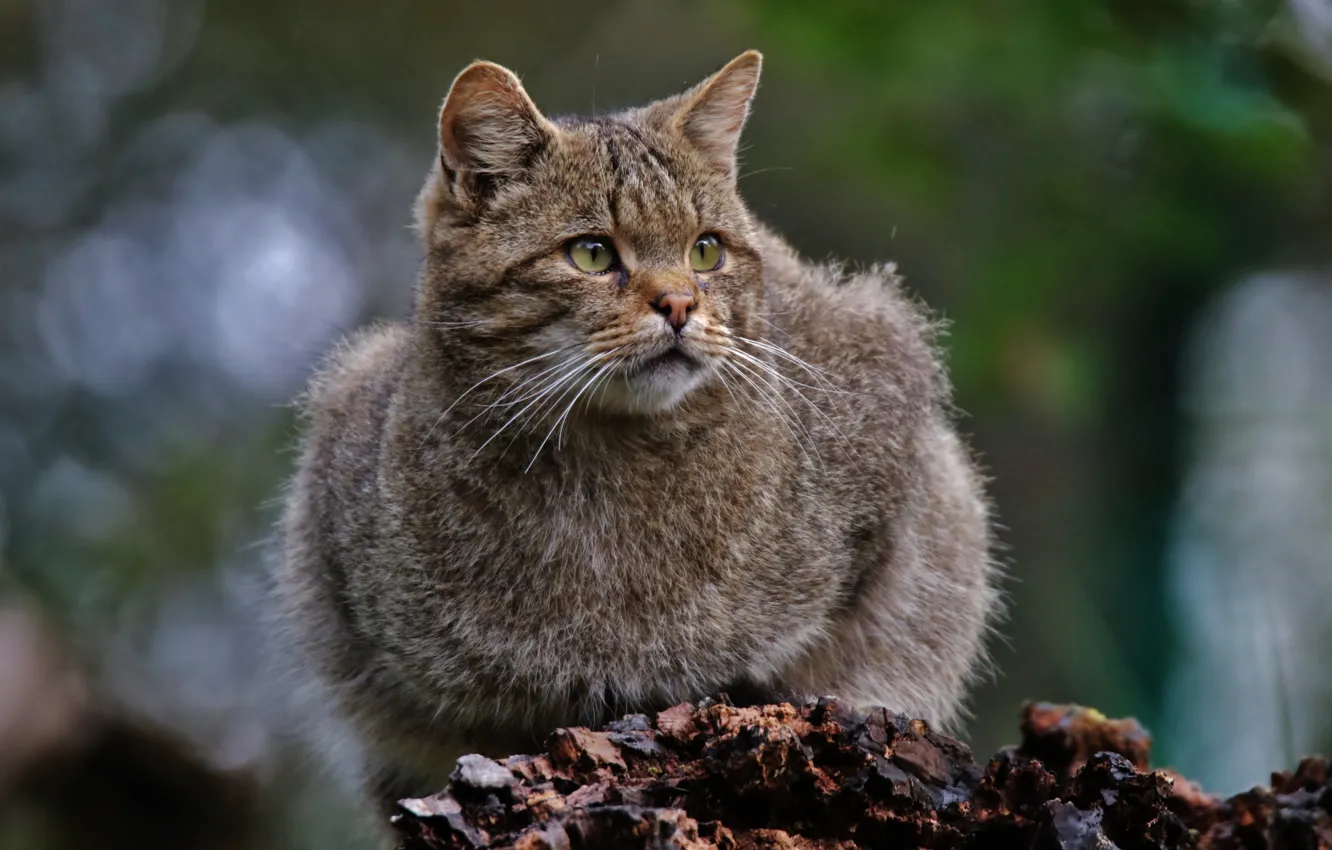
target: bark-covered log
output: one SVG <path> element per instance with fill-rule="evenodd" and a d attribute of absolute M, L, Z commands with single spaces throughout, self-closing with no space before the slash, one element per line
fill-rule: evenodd
<path fill-rule="evenodd" d="M 451 848 L 735 848 L 1027 848 L 1075 850 L 1235 850 L 1332 848 L 1332 791 L 1326 759 L 1305 759 L 1294 774 L 1272 774 L 1271 785 L 1222 801 L 1169 771 L 1149 771 L 1150 737 L 1134 720 L 1111 720 L 1088 708 L 1029 703 L 1023 710 L 1020 745 L 1003 750 L 983 765 L 976 765 L 967 746 L 916 721 L 882 711 L 859 715 L 830 700 L 803 707 L 780 705 L 737 707 L 722 699 L 679 705 L 654 716 L 630 716 L 598 732 L 576 727 L 555 732 L 543 754 L 512 756 L 499 763 L 476 755 L 462 758 L 447 789 L 435 796 L 400 801 L 394 820 L 404 850 Z"/>

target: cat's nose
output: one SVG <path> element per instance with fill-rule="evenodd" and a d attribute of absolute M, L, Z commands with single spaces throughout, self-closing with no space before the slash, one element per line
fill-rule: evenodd
<path fill-rule="evenodd" d="M 682 330 L 688 319 L 688 313 L 692 311 L 696 305 L 695 299 L 691 294 L 676 292 L 669 292 L 660 294 L 652 303 L 653 309 L 663 315 L 674 329 L 678 332 Z"/>

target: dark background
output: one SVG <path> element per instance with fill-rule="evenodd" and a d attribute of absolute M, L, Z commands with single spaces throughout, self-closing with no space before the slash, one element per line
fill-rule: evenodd
<path fill-rule="evenodd" d="M 810 256 L 897 261 L 909 285 L 952 321 L 948 353 L 966 428 L 994 478 L 1013 610 L 995 654 L 1000 674 L 976 693 L 970 738 L 981 753 L 1011 740 L 1023 698 L 1076 701 L 1140 719 L 1155 733 L 1157 758 L 1225 793 L 1265 780 L 1267 772 L 1332 741 L 1332 309 L 1332 6 L 1325 0 L 1256 3 L 1116 0 L 651 3 L 244 0 L 0 0 L 0 592 L 37 603 L 69 633 L 132 709 L 182 729 L 229 765 L 259 766 L 292 793 L 292 821 L 313 846 L 334 846 L 337 808 L 280 744 L 288 709 L 257 670 L 251 583 L 294 439 L 289 402 L 317 357 L 346 329 L 406 310 L 420 254 L 408 231 L 412 198 L 433 157 L 436 110 L 454 75 L 473 57 L 510 65 L 547 113 L 606 111 L 678 91 L 750 46 L 765 53 L 764 75 L 745 140 L 742 190 L 755 210 Z"/>

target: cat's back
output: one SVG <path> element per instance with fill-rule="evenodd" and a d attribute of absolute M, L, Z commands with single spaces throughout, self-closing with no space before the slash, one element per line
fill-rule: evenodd
<path fill-rule="evenodd" d="M 893 265 L 880 265 L 852 270 L 838 264 L 809 261 L 771 229 L 759 227 L 765 272 L 766 310 L 763 319 L 764 342 L 779 347 L 790 356 L 778 354 L 773 362 L 796 386 L 802 417 L 827 426 L 877 427 L 909 430 L 920 421 L 919 415 L 945 404 L 949 389 L 936 343 L 938 326 L 925 308 L 905 292 Z"/>
<path fill-rule="evenodd" d="M 379 426 L 381 418 L 374 409 L 383 407 L 373 402 L 386 401 L 409 354 L 410 330 L 406 324 L 385 322 L 369 326 L 351 335 L 333 350 L 315 372 L 300 403 L 305 413 L 318 423 L 334 418 L 338 430 L 350 429 L 354 432 Z"/>
<path fill-rule="evenodd" d="M 398 323 L 381 323 L 355 333 L 335 349 L 317 369 L 299 403 L 305 426 L 304 438 L 293 487 L 296 498 L 290 503 L 286 523 L 289 540 L 303 545 L 308 554 L 325 558 L 352 544 L 347 538 L 358 533 L 364 513 L 375 501 L 380 456 L 388 414 L 410 356 L 411 337 L 408 326 Z"/>

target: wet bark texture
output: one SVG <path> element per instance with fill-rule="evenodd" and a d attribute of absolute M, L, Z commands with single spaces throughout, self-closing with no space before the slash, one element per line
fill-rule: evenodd
<path fill-rule="evenodd" d="M 763 848 L 1035 848 L 1039 850 L 1211 850 L 1332 849 L 1332 793 L 1327 759 L 1306 758 L 1294 773 L 1274 773 L 1266 786 L 1221 801 L 1182 777 L 1149 767 L 1150 737 L 1134 720 L 1113 720 L 1085 707 L 1029 703 L 1022 712 L 1021 743 L 978 765 L 965 745 L 909 718 L 878 711 L 863 716 L 829 700 L 805 706 L 735 706 L 724 697 L 673 707 L 654 716 L 633 715 L 598 731 L 575 727 L 554 732 L 542 754 L 512 756 L 499 763 L 476 755 L 462 758 L 447 789 L 434 796 L 400 801 L 394 820 L 404 850 L 451 848 L 662 848 L 740 850 Z"/>

